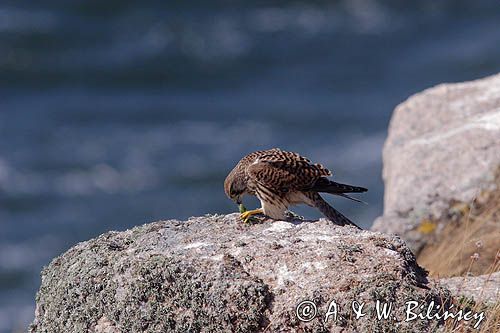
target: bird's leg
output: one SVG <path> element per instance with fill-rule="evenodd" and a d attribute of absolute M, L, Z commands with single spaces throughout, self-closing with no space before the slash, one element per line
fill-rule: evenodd
<path fill-rule="evenodd" d="M 262 208 L 258 208 L 258 209 L 246 211 L 245 212 L 240 214 L 240 218 L 246 222 L 247 222 L 250 217 L 254 215 L 261 214 L 263 214 L 264 213 Z"/>

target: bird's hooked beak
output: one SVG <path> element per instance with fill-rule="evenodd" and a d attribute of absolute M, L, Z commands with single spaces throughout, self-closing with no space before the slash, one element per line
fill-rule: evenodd
<path fill-rule="evenodd" d="M 239 197 L 236 197 L 235 201 L 237 205 L 243 204 L 242 203 L 242 201 L 241 196 L 237 196 Z"/>

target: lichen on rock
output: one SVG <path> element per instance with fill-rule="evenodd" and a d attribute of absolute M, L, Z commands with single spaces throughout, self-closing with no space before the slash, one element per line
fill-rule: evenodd
<path fill-rule="evenodd" d="M 269 221 L 252 225 L 242 224 L 237 214 L 196 217 L 184 222 L 172 220 L 147 224 L 122 232 L 109 232 L 89 241 L 78 244 L 52 262 L 42 273 L 42 284 L 37 296 L 36 317 L 31 327 L 31 332 L 262 332 L 336 332 L 380 331 L 391 332 L 428 330 L 438 322 L 373 321 L 375 300 L 394 303 L 394 315 L 402 319 L 405 301 L 414 300 L 424 303 L 446 299 L 446 292 L 427 281 L 426 272 L 418 266 L 412 253 L 399 238 L 378 233 L 337 226 L 326 220 L 312 222 L 292 223 L 284 221 Z M 318 310 L 316 318 L 309 322 L 302 322 L 296 317 L 295 308 L 303 300 L 314 300 Z M 366 303 L 367 316 L 354 321 L 348 314 L 353 300 Z M 322 320 L 332 299 L 336 301 L 344 315 L 335 322 Z"/>

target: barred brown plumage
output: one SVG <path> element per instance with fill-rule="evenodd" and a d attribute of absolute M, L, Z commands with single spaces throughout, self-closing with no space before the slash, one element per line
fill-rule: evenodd
<path fill-rule="evenodd" d="M 243 213 L 242 218 L 246 220 L 252 215 L 262 213 L 274 219 L 283 219 L 288 208 L 293 205 L 304 204 L 317 208 L 328 218 L 333 222 L 340 225 L 353 225 L 358 226 L 332 207 L 320 196 L 318 192 L 323 192 L 342 196 L 359 201 L 346 195 L 345 193 L 367 192 L 367 188 L 338 183 L 325 178 L 333 174 L 321 164 L 312 164 L 310 160 L 296 153 L 284 151 L 278 148 L 273 149 L 258 151 L 249 154 L 242 158 L 226 178 L 224 185 L 226 195 L 239 204 L 243 195 L 248 194 L 257 196 L 263 206 L 259 209 Z"/>

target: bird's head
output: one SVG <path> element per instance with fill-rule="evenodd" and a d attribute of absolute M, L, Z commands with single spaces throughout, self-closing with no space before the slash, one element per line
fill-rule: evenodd
<path fill-rule="evenodd" d="M 247 191 L 247 187 L 245 177 L 244 170 L 242 170 L 237 166 L 232 170 L 226 178 L 224 184 L 224 189 L 227 196 L 238 204 L 242 204 L 242 197 Z"/>

